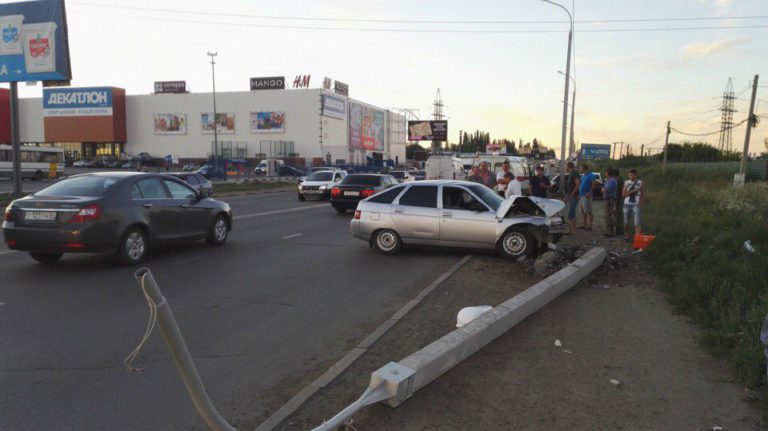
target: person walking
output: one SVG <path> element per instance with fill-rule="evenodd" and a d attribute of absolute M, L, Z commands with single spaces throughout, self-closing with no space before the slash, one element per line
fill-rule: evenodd
<path fill-rule="evenodd" d="M 487 187 L 493 189 L 496 184 L 496 176 L 489 169 L 489 162 L 482 162 L 480 166 L 480 170 L 479 174 L 481 179 L 481 183 Z"/>
<path fill-rule="evenodd" d="M 608 237 L 612 237 L 616 235 L 616 220 L 617 190 L 618 184 L 612 167 L 609 167 L 606 171 L 606 180 L 603 189 L 603 196 L 605 203 L 605 223 L 607 232 L 604 235 Z"/>
<path fill-rule="evenodd" d="M 563 200 L 568 208 L 568 220 L 571 234 L 576 234 L 576 211 L 579 200 L 580 177 L 573 162 L 567 162 L 567 168 L 568 176 L 565 183 L 565 196 Z"/>
<path fill-rule="evenodd" d="M 548 177 L 544 176 L 544 167 L 540 165 L 535 168 L 535 174 L 530 180 L 530 192 L 532 196 L 543 198 L 547 198 L 547 193 L 552 187 L 551 183 Z"/>
<path fill-rule="evenodd" d="M 582 174 L 579 189 L 579 199 L 581 211 L 583 215 L 583 226 L 579 228 L 591 232 L 593 223 L 593 195 L 594 185 L 596 177 L 593 173 L 589 171 L 589 166 L 585 163 L 580 166 L 580 170 Z"/>
<path fill-rule="evenodd" d="M 624 200 L 623 208 L 624 228 L 624 238 L 626 242 L 630 241 L 629 231 L 630 225 L 631 220 L 634 225 L 635 234 L 642 234 L 640 219 L 640 209 L 643 197 L 645 193 L 643 182 L 638 177 L 638 171 L 634 168 L 629 171 L 629 179 L 625 181 L 622 193 Z"/>

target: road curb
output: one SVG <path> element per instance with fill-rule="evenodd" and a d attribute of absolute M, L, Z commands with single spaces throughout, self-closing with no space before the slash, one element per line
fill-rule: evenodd
<path fill-rule="evenodd" d="M 412 300 L 407 303 L 366 337 L 354 348 L 346 354 L 335 364 L 314 381 L 299 392 L 256 428 L 255 431 L 268 431 L 273 429 L 297 410 L 315 393 L 329 384 L 350 366 L 370 348 L 373 344 L 390 330 L 401 319 L 431 292 L 467 263 L 473 255 L 467 255 L 437 278 L 425 288 Z"/>

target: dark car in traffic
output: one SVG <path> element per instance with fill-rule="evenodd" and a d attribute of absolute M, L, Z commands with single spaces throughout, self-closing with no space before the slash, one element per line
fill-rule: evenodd
<path fill-rule="evenodd" d="M 331 204 L 336 211 L 343 214 L 348 210 L 354 210 L 361 200 L 373 195 L 378 192 L 392 186 L 399 184 L 396 178 L 389 175 L 377 174 L 350 174 L 343 179 L 340 183 L 331 189 Z"/>
<path fill-rule="evenodd" d="M 228 204 L 209 198 L 205 192 L 198 192 L 185 182 L 167 175 L 130 172 L 103 172 L 69 177 L 29 196 L 13 201 L 5 210 L 2 227 L 6 245 L 11 249 L 29 252 L 32 258 L 42 263 L 57 262 L 65 252 L 94 252 L 113 253 L 120 264 L 136 264 L 142 261 L 151 248 L 183 242 L 204 239 L 211 245 L 216 246 L 224 244 L 232 227 L 232 214 Z"/>
<path fill-rule="evenodd" d="M 209 180 L 216 179 L 226 180 L 226 173 L 221 169 L 215 167 L 211 165 L 205 165 L 198 169 L 195 173 L 199 174 Z"/>
<path fill-rule="evenodd" d="M 278 169 L 278 176 L 285 177 L 301 177 L 305 174 L 300 170 L 291 166 L 279 166 Z"/>
<path fill-rule="evenodd" d="M 197 190 L 200 191 L 204 191 L 208 193 L 208 196 L 213 196 L 213 184 L 206 178 L 200 174 L 192 172 L 176 172 L 174 173 L 165 173 L 168 175 L 178 178 L 187 183 Z"/>

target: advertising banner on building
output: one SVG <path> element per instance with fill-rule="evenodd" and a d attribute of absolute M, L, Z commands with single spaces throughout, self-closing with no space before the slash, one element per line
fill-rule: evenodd
<path fill-rule="evenodd" d="M 326 94 L 322 94 L 322 115 L 325 116 L 340 119 L 344 119 L 346 116 L 346 102 L 344 98 L 332 95 Z"/>
<path fill-rule="evenodd" d="M 351 102 L 349 104 L 349 147 L 352 149 L 364 149 L 379 152 L 383 152 L 385 143 L 384 136 L 384 111 Z"/>
<path fill-rule="evenodd" d="M 205 113 L 201 113 L 201 130 L 203 134 L 214 134 L 214 126 L 217 134 L 235 134 L 235 117 L 234 113 L 217 113 L 215 121 L 214 120 L 212 112 L 207 112 Z"/>
<path fill-rule="evenodd" d="M 0 82 L 47 81 L 65 81 L 71 79 L 67 27 L 63 0 L 41 0 L 24 2 L 0 4 Z"/>
<path fill-rule="evenodd" d="M 334 92 L 341 95 L 349 97 L 349 89 L 348 84 L 339 81 L 335 81 L 334 86 Z"/>
<path fill-rule="evenodd" d="M 156 113 L 154 116 L 154 133 L 157 135 L 183 135 L 187 133 L 186 128 L 186 114 L 182 113 Z"/>
<path fill-rule="evenodd" d="M 43 117 L 108 116 L 113 115 L 113 93 L 111 87 L 75 88 L 61 87 L 59 88 L 45 88 L 43 91 Z"/>
<path fill-rule="evenodd" d="M 437 120 L 435 121 L 408 121 L 408 141 L 447 141 L 447 120 Z"/>
<path fill-rule="evenodd" d="M 186 81 L 159 81 L 154 83 L 154 90 L 155 94 L 181 94 L 187 92 L 186 87 Z"/>
<path fill-rule="evenodd" d="M 285 112 L 279 111 L 269 111 L 265 112 L 250 112 L 250 127 L 251 133 L 281 133 L 285 132 Z"/>
<path fill-rule="evenodd" d="M 581 159 L 584 160 L 611 159 L 611 144 L 590 144 L 586 143 L 581 145 Z"/>
<path fill-rule="evenodd" d="M 262 90 L 270 90 L 285 89 L 285 76 L 277 76 L 275 77 L 254 77 L 250 78 L 250 87 L 251 91 Z"/>

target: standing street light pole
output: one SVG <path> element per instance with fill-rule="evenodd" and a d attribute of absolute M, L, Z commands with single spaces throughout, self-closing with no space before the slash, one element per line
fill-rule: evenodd
<path fill-rule="evenodd" d="M 550 0 L 540 0 L 542 1 L 559 7 L 565 11 L 569 17 L 570 23 L 568 42 L 565 77 L 564 96 L 562 127 L 561 142 L 560 179 L 561 189 L 564 193 L 565 189 L 566 149 L 566 132 L 567 124 L 568 100 L 570 73 L 570 62 L 573 31 L 573 19 L 568 9 L 561 5 Z"/>
<path fill-rule="evenodd" d="M 216 98 L 215 75 L 215 57 L 217 56 L 217 52 L 212 53 L 208 51 L 207 55 L 212 58 L 211 59 L 210 63 L 212 67 L 213 100 L 213 120 L 214 142 L 213 154 L 215 167 L 219 169 L 218 162 L 218 158 L 217 154 L 219 150 L 218 148 L 217 117 Z"/>
<path fill-rule="evenodd" d="M 571 82 L 573 83 L 574 87 L 572 94 L 571 112 L 570 131 L 570 138 L 569 145 L 568 154 L 573 154 L 575 151 L 574 125 L 576 93 L 576 82 L 571 76 L 570 78 Z M 562 71 L 558 71 L 559 74 L 566 75 Z"/>

